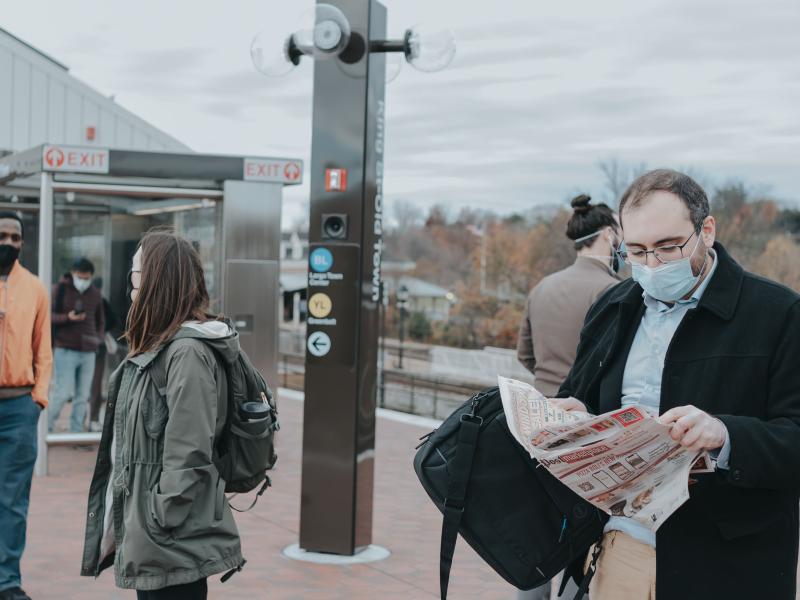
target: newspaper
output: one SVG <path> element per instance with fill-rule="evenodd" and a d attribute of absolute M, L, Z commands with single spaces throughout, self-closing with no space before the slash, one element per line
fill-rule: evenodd
<path fill-rule="evenodd" d="M 549 472 L 582 497 L 610 515 L 630 517 L 655 532 L 662 523 L 689 498 L 688 487 L 690 473 L 713 472 L 713 463 L 706 453 L 693 452 L 681 446 L 669 436 L 670 427 L 659 423 L 656 416 L 639 407 L 626 407 L 598 416 L 583 412 L 567 412 L 556 407 L 531 385 L 499 376 L 499 386 L 507 423 L 513 436 Z"/>

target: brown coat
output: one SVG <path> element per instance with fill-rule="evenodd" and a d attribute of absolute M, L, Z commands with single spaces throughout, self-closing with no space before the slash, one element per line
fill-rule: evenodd
<path fill-rule="evenodd" d="M 85 352 L 96 352 L 99 346 L 103 342 L 104 330 L 104 311 L 101 292 L 95 287 L 91 286 L 82 294 L 74 287 L 71 276 L 64 276 L 57 284 L 52 287 L 52 323 L 54 327 L 54 347 Z M 82 321 L 69 321 L 68 314 L 80 303 L 87 317 Z M 64 287 L 62 306 L 58 307 L 59 285 Z"/>
<path fill-rule="evenodd" d="M 578 342 L 586 314 L 593 303 L 602 293 L 619 282 L 612 274 L 610 269 L 597 259 L 579 256 L 572 266 L 545 277 L 529 294 L 518 337 L 517 350 L 518 359 L 536 378 L 535 387 L 547 396 L 554 396 L 569 372 L 575 359 Z"/>

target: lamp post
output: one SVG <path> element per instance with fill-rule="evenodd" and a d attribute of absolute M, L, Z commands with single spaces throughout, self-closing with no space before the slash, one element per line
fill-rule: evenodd
<path fill-rule="evenodd" d="M 388 306 L 388 297 L 386 293 L 385 281 L 380 281 L 381 295 L 381 302 L 379 307 L 380 319 L 379 346 L 379 375 L 380 379 L 379 388 L 380 397 L 379 404 L 381 408 L 385 407 L 385 393 L 386 389 L 385 372 L 385 360 L 386 350 L 385 346 L 386 330 L 386 314 Z"/>
<path fill-rule="evenodd" d="M 281 40 L 262 32 L 251 44 L 251 57 L 257 70 L 270 77 L 289 74 L 305 57 L 314 59 L 313 125 L 310 182 L 309 269 L 308 287 L 309 311 L 307 326 L 299 550 L 351 557 L 371 544 L 377 371 L 383 216 L 383 174 L 385 134 L 386 55 L 400 52 L 411 66 L 422 71 L 436 71 L 447 66 L 455 54 L 454 36 L 449 32 L 429 32 L 419 27 L 407 30 L 401 39 L 386 39 L 386 8 L 376 0 L 333 0 L 315 5 L 313 20 Z"/>
<path fill-rule="evenodd" d="M 404 345 L 405 323 L 405 318 L 407 311 L 409 296 L 409 290 L 405 285 L 401 285 L 397 291 L 397 306 L 399 310 L 399 357 L 398 368 L 403 370 L 403 353 Z"/>
<path fill-rule="evenodd" d="M 486 295 L 486 265 L 487 243 L 487 237 L 486 224 L 484 223 L 480 229 L 474 225 L 467 225 L 467 231 L 479 238 L 481 246 L 480 253 L 480 290 L 481 296 Z"/>

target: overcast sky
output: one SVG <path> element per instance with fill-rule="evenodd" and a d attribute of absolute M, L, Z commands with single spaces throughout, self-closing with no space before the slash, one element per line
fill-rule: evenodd
<path fill-rule="evenodd" d="M 519 212 L 536 205 L 563 201 L 580 190 L 604 199 L 603 176 L 596 163 L 613 157 L 625 163 L 693 169 L 711 186 L 737 177 L 788 202 L 800 199 L 796 184 L 800 171 L 800 6 L 798 0 L 743 1 L 739 0 L 594 1 L 546 2 L 539 0 L 387 0 L 390 34 L 397 36 L 414 24 L 452 28 L 459 44 L 456 59 L 446 71 L 424 75 L 406 65 L 387 91 L 387 135 L 386 190 L 389 201 L 403 199 L 426 207 L 436 203 Z M 134 2 L 85 0 L 6 2 L 0 17 L 0 25 L 69 66 L 73 74 L 143 118 L 201 152 L 310 157 L 312 68 L 310 62 L 283 79 L 268 79 L 255 72 L 249 57 L 250 42 L 258 30 L 267 29 L 279 36 L 294 30 L 308 1 L 240 0 L 138 0 Z M 288 220 L 301 215 L 307 187 L 291 189 L 285 210 Z"/>

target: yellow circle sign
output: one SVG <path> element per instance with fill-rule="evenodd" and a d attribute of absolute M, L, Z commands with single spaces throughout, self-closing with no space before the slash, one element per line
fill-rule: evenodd
<path fill-rule="evenodd" d="M 332 301 L 328 295 L 324 293 L 317 293 L 310 297 L 308 304 L 309 311 L 313 317 L 320 318 L 324 318 L 328 316 L 332 309 Z"/>

